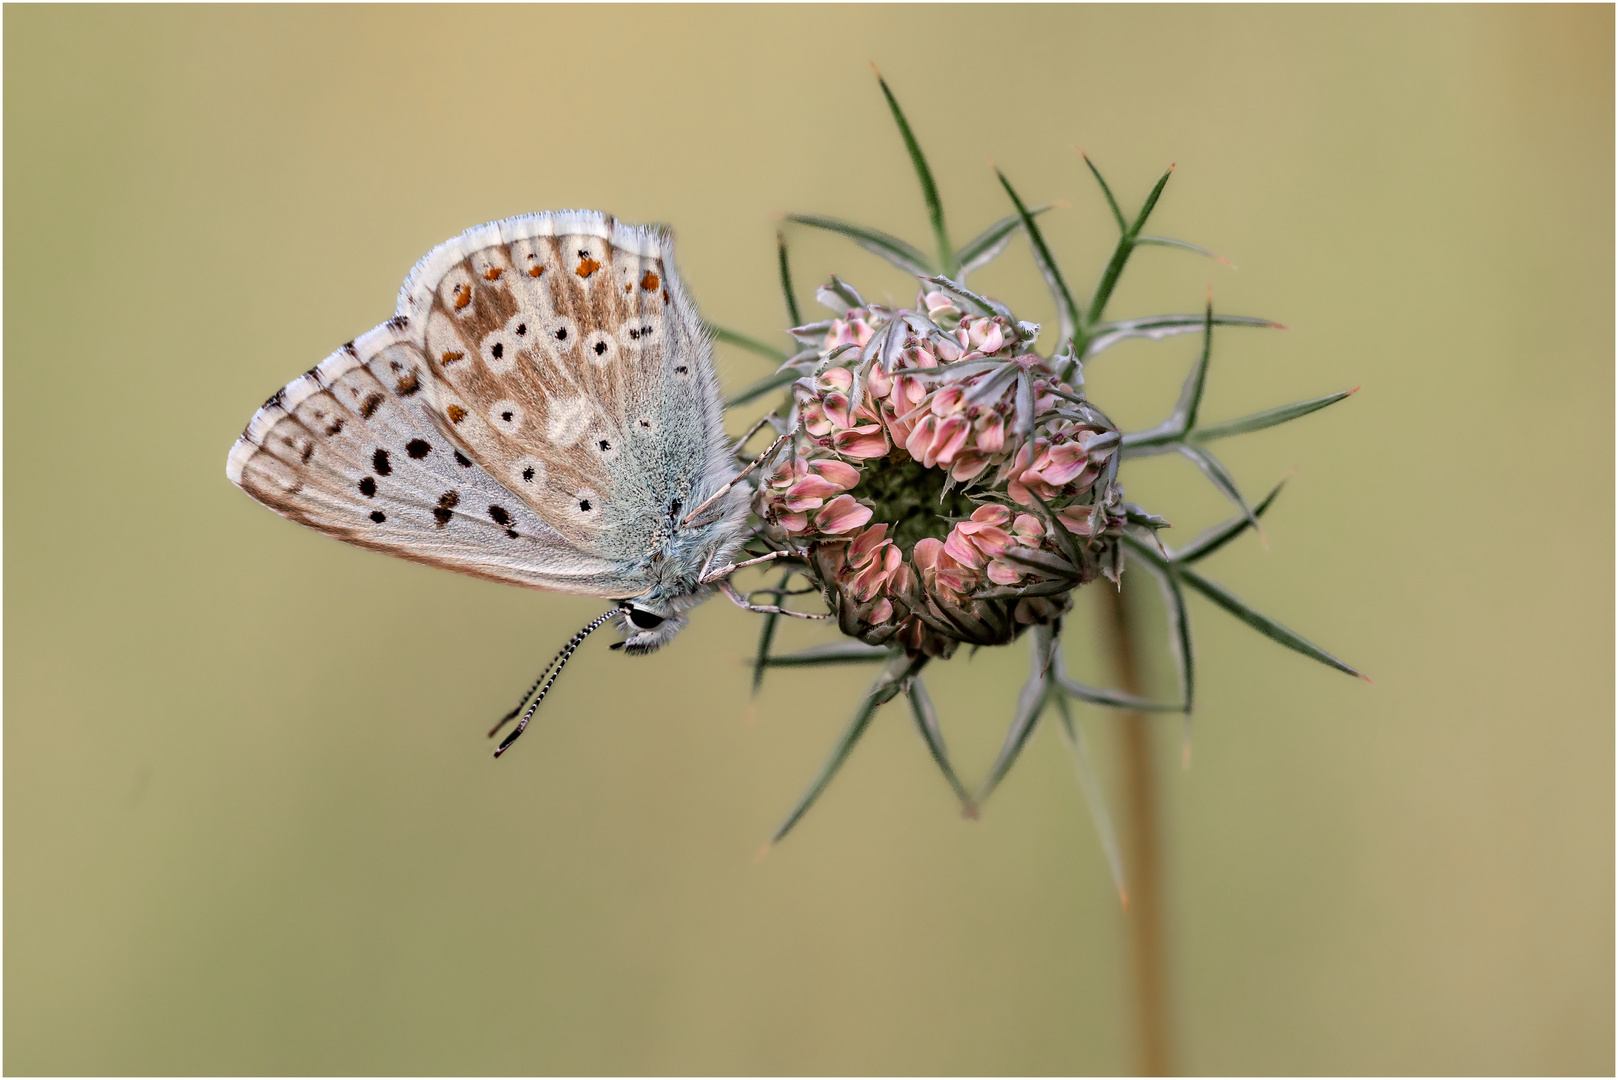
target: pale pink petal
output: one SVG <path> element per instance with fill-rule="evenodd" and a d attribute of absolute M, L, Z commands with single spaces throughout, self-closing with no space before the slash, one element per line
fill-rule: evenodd
<path fill-rule="evenodd" d="M 890 544 L 885 550 L 883 556 L 883 565 L 885 573 L 890 576 L 894 575 L 903 565 L 903 557 L 897 546 Z"/>
<path fill-rule="evenodd" d="M 888 526 L 884 524 L 876 524 L 862 531 L 848 547 L 848 561 L 851 565 L 862 566 L 876 550 L 883 544 Z"/>
<path fill-rule="evenodd" d="M 911 558 L 918 569 L 931 570 L 935 568 L 939 557 L 945 546 L 943 542 L 933 537 L 929 537 L 918 540 L 912 551 Z"/>
<path fill-rule="evenodd" d="M 786 493 L 786 498 L 790 505 L 793 500 L 814 499 L 817 505 L 826 498 L 833 496 L 842 489 L 819 476 L 812 474 L 808 474 L 797 480 Z M 793 506 L 798 509 L 803 507 Z"/>
<path fill-rule="evenodd" d="M 906 441 L 905 447 L 912 457 L 919 461 L 926 467 L 932 467 L 933 463 L 928 456 L 938 424 L 937 418 L 927 414 L 915 425 Z"/>
<path fill-rule="evenodd" d="M 958 528 L 950 532 L 944 543 L 944 551 L 959 564 L 976 569 L 982 567 L 986 561 L 980 552 Z"/>
<path fill-rule="evenodd" d="M 877 427 L 874 433 L 844 432 L 834 437 L 834 444 L 839 451 L 846 456 L 858 459 L 873 459 L 885 456 L 890 448 L 886 435 Z"/>
<path fill-rule="evenodd" d="M 937 464 L 948 465 L 965 444 L 970 432 L 970 423 L 964 416 L 954 416 L 941 424 L 933 445 L 932 454 Z"/>
<path fill-rule="evenodd" d="M 860 478 L 859 470 L 848 464 L 834 458 L 824 458 L 808 463 L 807 468 L 818 474 L 827 482 L 842 490 L 847 490 L 856 486 Z"/>
<path fill-rule="evenodd" d="M 1044 526 L 1041 520 L 1030 514 L 1019 514 L 1016 518 L 1013 525 L 1013 531 L 1019 539 L 1036 541 L 1044 535 Z"/>
<path fill-rule="evenodd" d="M 836 427 L 845 429 L 856 426 L 850 415 L 850 403 L 846 394 L 837 391 L 827 392 L 823 399 L 823 405 L 826 415 Z"/>
<path fill-rule="evenodd" d="M 848 584 L 849 591 L 861 602 L 869 600 L 879 592 L 885 581 L 885 575 L 879 565 L 872 565 L 856 572 Z"/>
<path fill-rule="evenodd" d="M 1021 580 L 1025 572 L 1016 568 L 1010 563 L 1000 560 L 995 560 L 988 565 L 987 576 L 991 582 L 1001 585 L 1009 585 L 1014 584 Z"/>
<path fill-rule="evenodd" d="M 982 453 L 992 455 L 1000 452 L 1004 449 L 1005 435 L 1003 420 L 998 413 L 993 413 L 977 432 L 975 442 L 977 449 Z"/>
<path fill-rule="evenodd" d="M 936 581 L 938 585 L 960 596 L 964 596 L 973 590 L 977 581 L 976 573 L 962 568 L 957 570 L 939 571 Z"/>
<path fill-rule="evenodd" d="M 869 616 L 870 623 L 874 625 L 883 624 L 890 620 L 894 612 L 892 602 L 883 597 L 873 608 Z"/>
<path fill-rule="evenodd" d="M 1040 474 L 1045 482 L 1055 487 L 1060 487 L 1068 483 L 1083 472 L 1086 466 L 1086 460 L 1082 458 L 1069 464 L 1055 463 L 1040 470 Z"/>
<path fill-rule="evenodd" d="M 865 525 L 873 515 L 872 509 L 859 503 L 850 495 L 842 494 L 816 513 L 815 522 L 821 532 L 832 535 L 836 535 L 848 532 Z"/>
<path fill-rule="evenodd" d="M 804 408 L 802 415 L 802 423 L 805 430 L 814 437 L 821 437 L 828 435 L 832 429 L 832 425 L 821 405 L 817 403 Z"/>
<path fill-rule="evenodd" d="M 963 453 L 957 457 L 951 469 L 950 475 L 958 483 L 963 483 L 972 479 L 984 471 L 989 463 L 988 458 L 973 453 Z"/>
<path fill-rule="evenodd" d="M 1078 507 L 1061 510 L 1057 514 L 1057 518 L 1067 530 L 1077 535 L 1087 537 L 1093 535 L 1094 529 L 1091 523 L 1089 508 Z"/>
<path fill-rule="evenodd" d="M 1011 536 L 1003 530 L 993 525 L 983 525 L 971 538 L 972 544 L 987 556 L 991 557 L 996 556 L 1012 545 Z"/>

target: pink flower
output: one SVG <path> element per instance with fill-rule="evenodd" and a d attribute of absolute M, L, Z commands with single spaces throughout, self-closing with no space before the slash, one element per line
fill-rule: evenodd
<path fill-rule="evenodd" d="M 1018 514 L 1014 519 L 1011 530 L 1011 543 L 1007 546 L 1006 551 L 1016 548 L 1039 549 L 1044 542 L 1045 530 L 1043 523 L 1031 514 Z M 1032 572 L 1028 567 L 1004 557 L 999 557 L 990 562 L 987 572 L 990 581 L 1000 585 L 1010 585 L 1020 583 Z"/>
<path fill-rule="evenodd" d="M 817 512 L 814 518 L 815 529 L 820 533 L 827 535 L 838 535 L 849 532 L 866 524 L 873 515 L 873 509 L 858 502 L 851 495 L 843 494 L 834 499 Z"/>
<path fill-rule="evenodd" d="M 928 317 L 936 323 L 958 322 L 963 314 L 955 305 L 953 299 L 941 291 L 923 292 L 918 298 L 918 306 L 925 308 Z"/>
<path fill-rule="evenodd" d="M 798 381 L 795 391 L 800 405 L 802 427 L 819 445 L 856 460 L 884 457 L 891 448 L 880 414 L 880 407 L 872 400 L 870 385 L 864 387 L 858 404 L 850 400 L 854 372 L 846 367 L 832 367 L 815 377 Z"/>
<path fill-rule="evenodd" d="M 870 324 L 870 313 L 864 309 L 854 308 L 847 311 L 844 319 L 834 320 L 822 347 L 827 352 L 845 345 L 853 345 L 863 347 L 873 335 L 874 329 Z"/>
<path fill-rule="evenodd" d="M 1114 451 L 1110 446 L 1093 455 L 1088 451 L 1088 444 L 1103 433 L 1092 428 L 1076 426 L 1068 430 L 1055 432 L 1048 438 L 1038 438 L 1032 447 L 1024 446 L 1019 449 L 1009 474 L 1008 492 L 1015 501 L 1025 505 L 1033 504 L 1031 492 L 1046 500 L 1062 495 L 1078 494 L 1090 489 Z"/>
<path fill-rule="evenodd" d="M 865 529 L 848 545 L 844 566 L 838 577 L 858 601 L 864 603 L 888 590 L 891 581 L 903 567 L 903 557 L 896 545 L 886 538 L 887 524 L 878 524 Z"/>
<path fill-rule="evenodd" d="M 1107 524 L 1104 514 L 1097 520 L 1094 507 L 1083 505 L 1074 505 L 1056 511 L 1056 516 L 1067 531 L 1076 535 L 1088 538 L 1105 529 Z"/>
<path fill-rule="evenodd" d="M 969 357 L 975 355 L 992 355 L 1004 348 L 1007 342 L 1016 340 L 1008 324 L 1000 316 L 975 318 L 962 321 L 955 333 L 955 337 Z"/>
<path fill-rule="evenodd" d="M 827 499 L 856 486 L 860 478 L 859 471 L 847 463 L 830 457 L 810 460 L 800 459 L 786 461 L 775 467 L 761 484 L 758 496 L 761 516 L 768 522 L 779 526 L 790 535 L 800 535 L 808 529 L 807 511 L 821 508 Z"/>
<path fill-rule="evenodd" d="M 990 582 L 1001 585 L 1020 583 L 1031 572 L 1028 568 L 1006 557 L 1008 552 L 1016 548 L 1037 549 L 1044 543 L 1045 531 L 1042 521 L 1029 513 L 1015 514 L 1004 506 L 986 505 L 979 508 L 968 521 L 957 523 L 944 543 L 944 551 L 959 565 L 984 572 Z"/>
<path fill-rule="evenodd" d="M 928 537 L 917 542 L 911 556 L 926 590 L 941 600 L 959 607 L 977 587 L 978 575 L 972 567 L 961 564 L 947 551 L 944 542 Z"/>
<path fill-rule="evenodd" d="M 990 376 L 983 374 L 941 387 L 924 403 L 889 421 L 896 442 L 900 441 L 910 455 L 926 467 L 945 467 L 958 483 L 968 482 L 999 461 L 1007 450 L 1007 416 L 1012 406 L 1012 392 L 1009 388 L 996 402 L 967 404 L 967 396 L 976 385 Z"/>

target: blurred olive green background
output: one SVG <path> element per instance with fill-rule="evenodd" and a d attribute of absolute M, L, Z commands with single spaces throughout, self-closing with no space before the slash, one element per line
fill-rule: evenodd
<path fill-rule="evenodd" d="M 1132 1067 L 1123 919 L 1065 753 L 1047 725 L 977 824 L 962 821 L 905 714 L 888 709 L 800 830 L 760 863 L 753 854 L 814 772 L 871 674 L 862 668 L 772 674 L 750 720 L 746 668 L 754 618 L 716 602 L 664 653 L 630 661 L 592 639 L 516 752 L 495 764 L 483 731 L 599 602 L 499 587 L 348 548 L 271 515 L 224 480 L 226 450 L 259 402 L 339 344 L 391 315 L 398 282 L 420 253 L 473 223 L 525 211 L 586 205 L 677 228 L 683 267 L 709 319 L 764 338 L 784 325 L 772 244 L 779 211 L 838 214 L 927 242 L 918 190 L 866 62 L 882 66 L 935 164 L 957 242 L 1008 211 L 986 156 L 1032 201 L 1068 200 L 1045 220 L 1071 280 L 1087 292 L 1112 242 L 1106 210 L 1071 143 L 1084 145 L 1130 208 L 1177 161 L 1152 229 L 1224 252 L 1241 271 L 1161 248 L 1137 255 L 1110 312 L 1196 310 L 1210 284 L 1219 308 L 1283 320 L 1287 333 L 1219 332 L 1206 414 L 1214 420 L 1362 384 L 1350 402 L 1222 449 L 1249 493 L 1297 469 L 1266 527 L 1206 564 L 1213 578 L 1375 676 L 1374 689 L 1277 648 L 1195 598 L 1201 680 L 1193 768 L 1181 773 L 1176 721 L 1160 728 L 1177 1063 L 1198 1072 L 1612 1072 L 1614 1068 L 1613 415 L 1613 13 L 1611 8 L 988 8 L 8 8 L 5 13 L 5 1070 L 10 1073 L 1112 1072 Z M 953 751 L 973 779 L 994 756 L 1027 661 L 1022 646 L 962 658 L 931 678 Z M 1091 367 L 1092 396 L 1128 427 L 1152 423 L 1170 406 L 1196 341 L 1120 347 Z M 1128 466 L 1129 496 L 1172 519 L 1182 540 L 1228 511 L 1182 460 Z M 834 269 L 878 299 L 907 302 L 914 284 L 843 241 L 791 233 L 802 301 Z M 1021 240 L 975 282 L 1037 320 L 1053 311 Z M 1086 713 L 1108 792 L 1118 798 L 1110 717 Z M 1099 678 L 1084 610 L 1069 635 L 1074 663 Z M 727 386 L 764 374 L 757 357 L 721 350 Z M 792 626 L 787 646 L 824 639 L 821 628 Z"/>

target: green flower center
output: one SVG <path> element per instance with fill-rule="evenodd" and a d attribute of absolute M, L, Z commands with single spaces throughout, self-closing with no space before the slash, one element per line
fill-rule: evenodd
<path fill-rule="evenodd" d="M 873 523 L 889 524 L 889 536 L 907 557 L 919 540 L 929 537 L 944 541 L 956 520 L 970 517 L 978 505 L 955 487 L 945 494 L 946 470 L 926 468 L 909 456 L 891 455 L 865 464 L 860 482 L 850 494 L 873 508 Z"/>

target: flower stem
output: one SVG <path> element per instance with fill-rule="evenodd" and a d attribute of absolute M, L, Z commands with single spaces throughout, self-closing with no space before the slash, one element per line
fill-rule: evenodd
<path fill-rule="evenodd" d="M 1137 1073 L 1146 1076 L 1169 1076 L 1172 1063 L 1158 842 L 1158 807 L 1149 722 L 1145 714 L 1129 710 L 1121 714 L 1121 760 L 1125 792 L 1122 818 L 1125 841 L 1125 869 L 1130 901 L 1125 912 L 1130 940 L 1130 964 L 1133 970 Z M 1106 598 L 1103 615 L 1118 686 L 1127 692 L 1141 697 L 1144 693 L 1132 599 L 1139 589 L 1101 589 Z"/>

